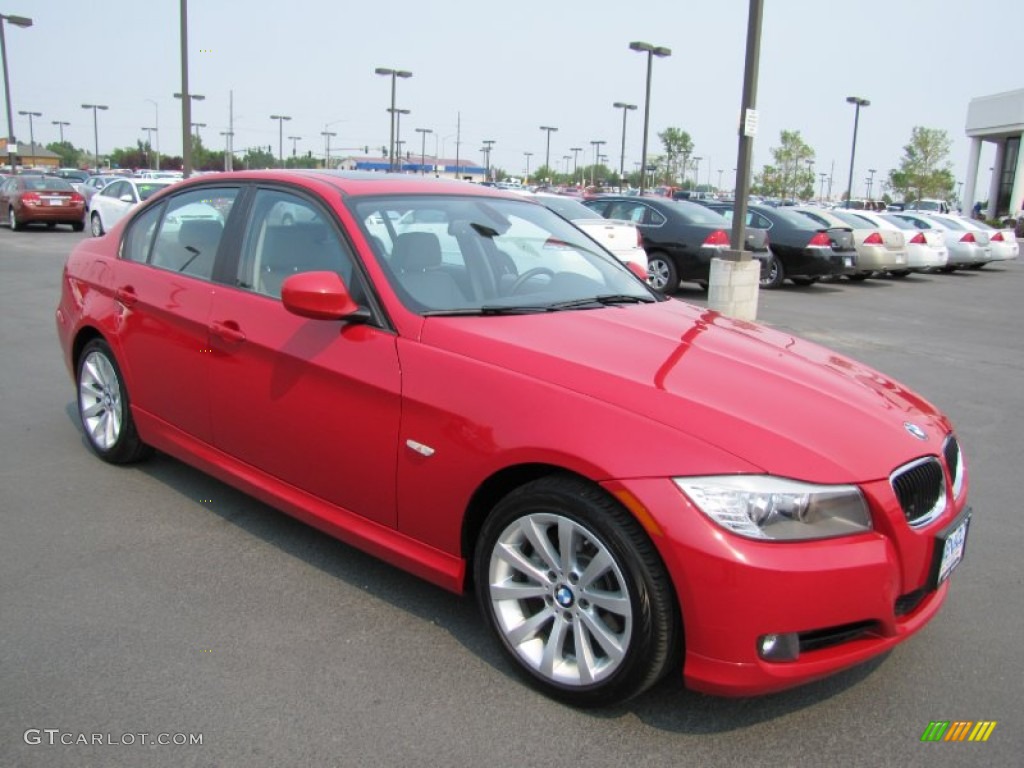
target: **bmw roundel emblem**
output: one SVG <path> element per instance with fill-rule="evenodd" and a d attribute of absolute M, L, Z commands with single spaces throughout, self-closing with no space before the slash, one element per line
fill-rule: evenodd
<path fill-rule="evenodd" d="M 915 424 L 908 422 L 904 422 L 904 427 L 909 434 L 918 439 L 923 441 L 928 439 L 928 437 L 924 430 Z"/>

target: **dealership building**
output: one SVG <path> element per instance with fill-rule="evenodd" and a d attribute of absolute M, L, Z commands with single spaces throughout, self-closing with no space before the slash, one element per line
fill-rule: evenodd
<path fill-rule="evenodd" d="M 1021 151 L 1021 141 L 1024 134 L 1024 89 L 1006 92 L 972 99 L 968 106 L 966 134 L 971 140 L 962 209 L 965 214 L 972 210 L 976 200 L 987 200 L 986 217 L 995 218 L 1011 215 L 1019 215 L 1024 207 L 1024 155 Z M 982 142 L 994 142 L 996 151 L 988 192 L 977 189 L 978 174 Z"/>

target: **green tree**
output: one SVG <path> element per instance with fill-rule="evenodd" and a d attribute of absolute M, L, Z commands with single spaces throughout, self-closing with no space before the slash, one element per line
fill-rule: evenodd
<path fill-rule="evenodd" d="M 535 169 L 531 169 L 530 180 L 531 183 L 539 184 L 546 183 L 548 179 L 551 179 L 553 184 L 556 176 L 558 175 L 556 171 L 545 164 Z"/>
<path fill-rule="evenodd" d="M 952 197 L 955 181 L 948 158 L 952 146 L 947 131 L 916 126 L 912 129 L 911 141 L 903 148 L 904 153 L 899 168 L 890 171 L 888 180 L 890 188 L 903 195 L 905 200 L 928 198 L 948 199 Z"/>
<path fill-rule="evenodd" d="M 83 151 L 76 148 L 68 141 L 62 142 L 52 142 L 45 147 L 59 156 L 61 167 L 78 167 L 83 155 Z"/>
<path fill-rule="evenodd" d="M 277 164 L 277 157 L 262 147 L 254 147 L 248 149 L 243 156 L 240 165 L 244 169 L 259 169 L 274 168 Z"/>
<path fill-rule="evenodd" d="M 136 147 L 124 147 L 115 149 L 110 152 L 108 157 L 112 168 L 134 169 L 150 167 L 150 162 L 149 145 L 138 139 Z"/>
<path fill-rule="evenodd" d="M 771 149 L 773 163 L 764 167 L 761 174 L 755 177 L 755 185 L 760 195 L 783 198 L 809 198 L 814 196 L 814 185 L 815 177 L 813 169 L 814 151 L 802 138 L 799 131 L 782 130 L 780 136 L 780 145 Z"/>
<path fill-rule="evenodd" d="M 665 184 L 675 185 L 680 174 L 680 167 L 685 172 L 694 149 L 694 143 L 689 133 L 676 127 L 670 127 L 658 134 L 665 151 L 665 156 L 657 159 L 661 162 L 657 163 Z"/>

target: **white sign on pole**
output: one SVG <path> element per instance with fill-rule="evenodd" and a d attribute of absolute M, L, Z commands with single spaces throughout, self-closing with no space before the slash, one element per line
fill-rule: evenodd
<path fill-rule="evenodd" d="M 754 109 L 746 109 L 743 131 L 744 136 L 751 138 L 755 137 L 757 133 L 758 121 L 758 112 Z"/>

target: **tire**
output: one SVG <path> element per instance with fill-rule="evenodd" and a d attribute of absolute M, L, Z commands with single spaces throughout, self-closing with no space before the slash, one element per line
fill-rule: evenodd
<path fill-rule="evenodd" d="M 46 225 L 47 229 L 51 229 L 51 230 L 56 228 L 56 222 L 47 222 Z"/>
<path fill-rule="evenodd" d="M 85 226 L 84 222 L 72 222 L 70 226 L 74 232 L 81 232 L 84 230 Z"/>
<path fill-rule="evenodd" d="M 637 696 L 657 682 L 675 663 L 681 636 L 679 615 L 671 581 L 655 549 L 635 519 L 601 489 L 579 478 L 557 475 L 530 482 L 501 499 L 481 528 L 474 560 L 477 597 L 484 617 L 515 667 L 531 685 L 552 698 L 580 707 L 605 706 Z M 570 552 L 560 551 L 570 541 Z"/>
<path fill-rule="evenodd" d="M 664 295 L 671 295 L 678 289 L 680 280 L 677 268 L 673 260 L 663 252 L 656 251 L 648 254 L 648 285 L 657 292 Z"/>
<path fill-rule="evenodd" d="M 972 270 L 980 270 L 985 267 L 988 262 L 979 263 L 971 264 L 967 267 Z"/>
<path fill-rule="evenodd" d="M 804 287 L 813 285 L 820 281 L 820 277 L 792 277 L 791 280 L 795 285 Z"/>
<path fill-rule="evenodd" d="M 93 212 L 90 217 L 90 230 L 93 237 L 100 237 L 105 233 L 101 218 L 97 212 Z"/>
<path fill-rule="evenodd" d="M 8 213 L 8 222 L 9 226 L 12 231 L 19 231 L 24 229 L 25 225 L 17 219 L 13 206 L 10 206 Z"/>
<path fill-rule="evenodd" d="M 92 339 L 82 350 L 77 369 L 78 409 L 83 431 L 90 448 L 104 461 L 114 464 L 132 463 L 148 457 L 152 451 L 139 437 L 131 414 L 129 397 L 119 367 L 109 346 L 103 339 Z"/>
<path fill-rule="evenodd" d="M 899 279 L 904 278 L 911 274 L 911 270 L 897 270 L 893 271 L 889 271 L 888 274 L 891 277 Z"/>
<path fill-rule="evenodd" d="M 871 273 L 854 273 L 846 276 L 848 280 L 855 282 L 862 282 L 869 277 Z"/>
<path fill-rule="evenodd" d="M 765 289 L 775 289 L 781 286 L 785 279 L 785 270 L 781 262 L 775 254 L 770 254 L 762 266 L 761 275 L 759 282 L 760 288 Z"/>

